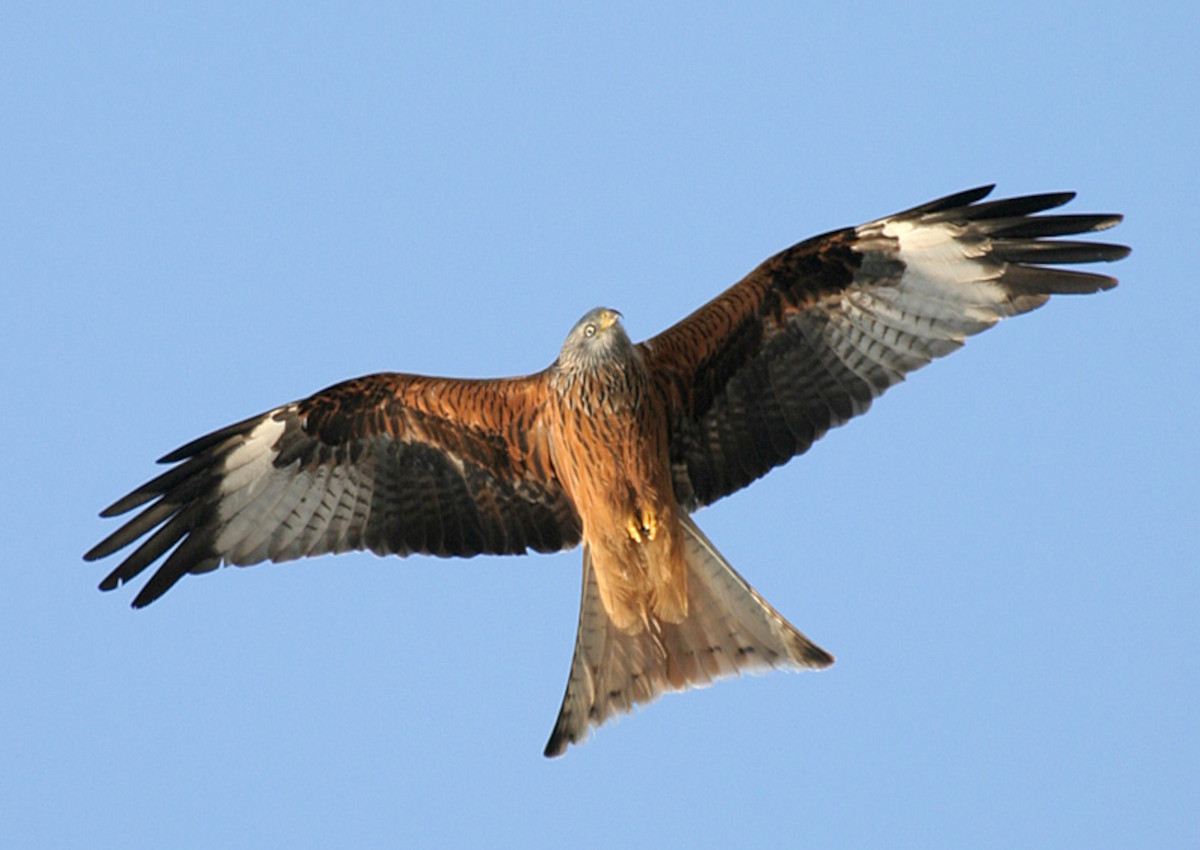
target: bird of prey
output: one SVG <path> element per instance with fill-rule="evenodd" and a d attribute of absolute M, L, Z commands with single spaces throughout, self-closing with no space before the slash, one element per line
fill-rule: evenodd
<path fill-rule="evenodd" d="M 1034 310 L 1054 294 L 1090 293 L 1114 287 L 1115 278 L 1057 266 L 1120 259 L 1130 251 L 1122 245 L 1054 238 L 1102 230 L 1120 222 L 1119 214 L 1043 214 L 1072 200 L 1073 193 L 1040 194 L 984 203 L 991 186 L 958 193 L 876 221 L 810 238 L 769 258 L 738 283 L 659 335 L 634 345 L 614 309 L 592 308 L 570 329 L 557 359 L 544 372 L 488 381 L 380 373 L 347 381 L 193 440 L 160 460 L 172 467 L 101 512 L 105 518 L 143 509 L 84 556 L 90 562 L 146 537 L 99 585 L 109 591 L 164 558 L 132 601 L 139 608 L 156 600 L 186 574 L 351 550 L 445 556 L 551 552 L 583 544 L 582 598 L 576 642 L 564 699 L 544 754 L 556 757 L 610 717 L 659 696 L 743 672 L 827 667 L 834 658 L 798 631 L 734 571 L 690 516 L 808 449 L 823 433 L 865 411 L 882 392 L 1002 318 Z"/>

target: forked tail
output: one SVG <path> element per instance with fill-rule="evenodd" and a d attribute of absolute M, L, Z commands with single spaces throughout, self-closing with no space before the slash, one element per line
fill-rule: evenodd
<path fill-rule="evenodd" d="M 664 692 L 706 686 L 717 679 L 746 672 L 763 673 L 775 668 L 818 669 L 833 664 L 833 657 L 810 641 L 778 613 L 727 562 L 690 518 L 681 514 L 688 567 L 688 616 L 679 623 L 664 623 L 651 616 L 648 626 L 633 633 L 616 628 L 604 610 L 588 550 L 584 551 L 581 609 L 573 661 L 560 713 L 544 753 L 549 757 L 557 756 L 615 714 L 629 712 L 635 703 L 648 704 Z"/>

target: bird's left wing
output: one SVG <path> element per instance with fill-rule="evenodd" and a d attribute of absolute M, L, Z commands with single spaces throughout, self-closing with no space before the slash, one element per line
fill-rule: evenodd
<path fill-rule="evenodd" d="M 1118 215 L 1035 215 L 1070 201 L 1073 193 L 1035 195 L 981 203 L 991 186 L 946 197 L 883 219 L 806 240 L 768 259 L 740 282 L 674 326 L 640 345 L 672 412 L 670 450 L 676 496 L 689 509 L 708 504 L 740 488 L 805 450 L 828 430 L 867 410 L 872 400 L 914 370 L 960 347 L 965 339 L 1004 318 L 1040 307 L 1052 294 L 1093 292 L 1115 286 L 1115 278 L 1054 266 L 1121 259 L 1130 249 L 1119 245 L 1052 238 L 1104 229 L 1121 221 Z"/>
<path fill-rule="evenodd" d="M 242 565 L 359 549 L 385 554 L 423 553 L 444 556 L 558 551 L 580 540 L 580 519 L 555 476 L 541 419 L 546 388 L 544 373 L 523 378 L 492 380 L 459 380 L 383 373 L 348 381 L 197 439 L 160 459 L 176 465 L 107 508 L 101 516 L 116 516 L 145 505 L 144 509 L 85 555 L 87 561 L 105 557 L 145 536 L 145 540 L 99 585 L 107 591 L 131 579 L 162 557 L 168 555 L 133 601 L 137 608 L 153 602 L 185 574 L 206 572 L 224 563 Z"/>

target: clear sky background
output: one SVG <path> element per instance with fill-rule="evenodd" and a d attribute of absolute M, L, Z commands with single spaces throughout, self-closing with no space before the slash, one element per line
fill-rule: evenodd
<path fill-rule="evenodd" d="M 8 4 L 0 13 L 0 431 L 5 449 L 0 614 L 0 847 L 658 846 L 1183 848 L 1200 846 L 1200 515 L 1197 206 L 1200 189 L 1200 16 L 1194 3 L 818 4 L 448 4 L 235 4 L 178 12 L 162 4 Z M 1078 189 L 1074 212 L 1125 212 L 1113 239 L 1134 246 L 1112 293 L 1057 302 L 988 333 L 910 380 L 787 467 L 697 516 L 711 538 L 768 599 L 839 660 L 828 672 L 746 679 L 660 700 L 551 762 L 540 755 L 562 695 L 575 632 L 580 554 L 450 561 L 353 555 L 189 577 L 148 610 L 130 610 L 134 589 L 95 590 L 112 564 L 83 564 L 80 554 L 115 527 L 96 512 L 156 472 L 153 459 L 197 435 L 352 376 L 382 370 L 485 376 L 533 372 L 549 364 L 576 318 L 597 303 L 620 309 L 635 340 L 658 332 L 800 238 L 994 180 L 1001 194 Z"/>

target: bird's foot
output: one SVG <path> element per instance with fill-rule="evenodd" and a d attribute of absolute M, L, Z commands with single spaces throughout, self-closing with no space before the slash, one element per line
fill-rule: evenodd
<path fill-rule="evenodd" d="M 646 540 L 655 540 L 658 524 L 657 516 L 651 510 L 642 510 L 639 518 L 631 518 L 627 521 L 626 530 L 629 536 L 636 542 L 640 544 Z"/>
<path fill-rule="evenodd" d="M 657 533 L 658 522 L 656 514 L 648 510 L 642 510 L 641 523 L 646 537 L 650 540 L 654 540 Z"/>

